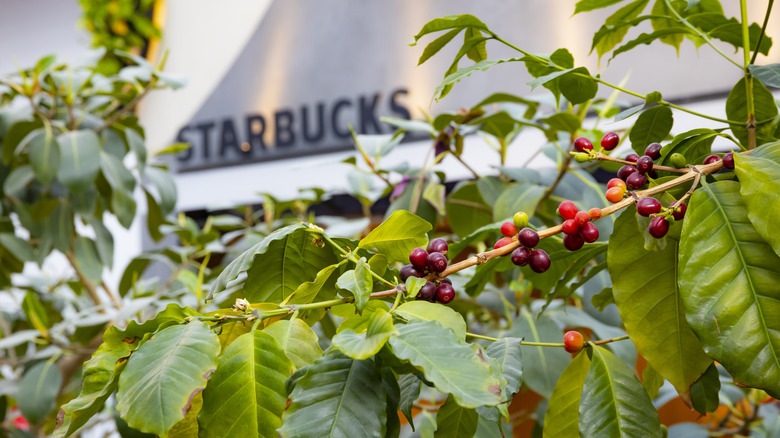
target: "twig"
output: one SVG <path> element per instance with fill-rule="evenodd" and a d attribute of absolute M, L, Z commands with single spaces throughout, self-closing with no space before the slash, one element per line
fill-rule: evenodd
<path fill-rule="evenodd" d="M 157 79 L 153 78 L 149 84 L 142 92 L 137 94 L 129 103 L 116 112 L 110 117 L 99 127 L 95 129 L 95 132 L 98 133 L 114 124 L 117 121 L 125 115 L 134 109 L 134 108 L 154 87 L 156 80 Z"/>
<path fill-rule="evenodd" d="M 67 251 L 65 255 L 87 292 L 94 304 L 99 307 L 98 311 L 101 313 L 106 313 L 102 299 L 101 299 L 95 286 L 82 272 L 78 265 L 74 255 L 72 251 Z"/>
<path fill-rule="evenodd" d="M 607 161 L 620 163 L 635 166 L 637 163 L 625 160 L 612 157 L 601 152 L 596 152 L 596 159 L 602 161 Z M 687 169 L 683 169 L 653 164 L 653 170 L 673 172 L 680 173 L 686 173 L 689 171 Z"/>

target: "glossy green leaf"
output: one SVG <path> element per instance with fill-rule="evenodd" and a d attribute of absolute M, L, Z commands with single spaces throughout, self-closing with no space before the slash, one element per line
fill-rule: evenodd
<path fill-rule="evenodd" d="M 209 376 L 216 368 L 220 345 L 217 337 L 205 323 L 194 321 L 189 324 L 170 326 L 157 333 L 133 353 L 120 377 L 117 395 L 117 410 L 129 426 L 144 432 L 154 433 L 161 436 L 166 436 L 169 429 L 186 415 L 191 398 L 205 387 Z"/>
<path fill-rule="evenodd" d="M 639 231 L 635 207 L 630 207 L 617 218 L 613 233 L 610 237 L 607 259 L 612 285 L 612 293 L 625 328 L 640 354 L 645 357 L 650 365 L 686 397 L 691 384 L 699 378 L 713 361 L 705 354 L 698 339 L 686 321 L 681 299 L 682 291 L 677 286 L 678 270 L 677 266 L 679 226 L 673 226 L 666 238 L 667 243 L 664 249 L 657 251 L 647 251 L 644 246 L 644 237 Z"/>
<path fill-rule="evenodd" d="M 580 436 L 579 429 L 579 412 L 580 400 L 583 388 L 591 363 L 587 353 L 583 351 L 574 358 L 564 371 L 558 380 L 550 398 L 544 421 L 544 437 L 576 438 Z"/>
<path fill-rule="evenodd" d="M 60 149 L 53 135 L 52 130 L 49 128 L 38 130 L 35 136 L 30 140 L 29 147 L 29 153 L 30 163 L 35 173 L 37 179 L 42 183 L 47 184 L 53 180 L 56 175 L 61 158 L 60 153 Z"/>
<path fill-rule="evenodd" d="M 596 345 L 593 349 L 592 361 L 582 388 L 579 407 L 579 426 L 581 435 L 585 437 L 603 436 L 628 437 L 662 437 L 658 413 L 632 370 L 609 351 Z"/>
<path fill-rule="evenodd" d="M 290 396 L 292 402 L 284 413 L 282 426 L 278 431 L 283 438 L 312 437 L 383 437 L 386 418 L 386 398 L 381 376 L 373 360 L 354 360 L 337 351 L 331 351 L 307 368 L 306 374 L 297 382 Z"/>
<path fill-rule="evenodd" d="M 675 152 L 683 155 L 688 163 L 696 163 L 700 162 L 702 158 L 710 154 L 712 144 L 720 132 L 707 128 L 699 128 L 688 131 L 676 135 L 671 142 L 663 147 L 661 151 L 661 158 L 656 162 L 661 165 L 672 166 L 671 157 Z"/>
<path fill-rule="evenodd" d="M 763 66 L 753 65 L 749 65 L 749 69 L 752 75 L 768 86 L 776 88 L 780 88 L 780 64 L 772 64 Z"/>
<path fill-rule="evenodd" d="M 734 154 L 735 166 L 735 171 L 740 181 L 740 193 L 747 208 L 748 217 L 758 234 L 772 247 L 776 254 L 780 255 L 780 235 L 776 231 L 777 224 L 780 223 L 780 203 L 775 200 L 768 202 L 767 193 L 780 193 L 780 142 L 765 145 L 753 151 L 751 155 Z"/>
<path fill-rule="evenodd" d="M 740 184 L 733 181 L 720 181 L 715 183 L 706 183 L 692 195 L 683 225 L 679 254 L 680 273 L 678 281 L 688 321 L 709 355 L 726 368 L 736 381 L 744 385 L 761 388 L 774 396 L 780 396 L 780 294 L 780 258 L 756 231 L 748 218 L 747 210 L 739 192 Z"/>
<path fill-rule="evenodd" d="M 459 15 L 452 15 L 441 18 L 437 18 L 426 23 L 414 37 L 414 41 L 409 45 L 414 45 L 420 38 L 428 34 L 449 29 L 460 29 L 468 27 L 472 27 L 483 30 L 488 30 L 487 25 L 474 16 L 469 14 L 463 14 Z"/>
<path fill-rule="evenodd" d="M 398 358 L 409 362 L 424 373 L 427 380 L 433 383 L 439 391 L 453 394 L 459 405 L 468 408 L 475 408 L 482 405 L 496 405 L 500 400 L 500 381 L 492 377 L 490 367 L 486 361 L 476 353 L 474 349 L 461 340 L 452 332 L 435 321 L 417 321 L 396 327 L 399 333 L 391 336 L 388 342 L 394 355 Z"/>
<path fill-rule="evenodd" d="M 691 387 L 691 397 L 693 408 L 703 415 L 709 412 L 714 412 L 720 405 L 719 391 L 721 387 L 720 378 L 717 366 L 713 363 Z"/>
<path fill-rule="evenodd" d="M 462 316 L 451 308 L 426 301 L 409 301 L 397 307 L 394 314 L 408 321 L 436 321 L 441 325 L 453 331 L 459 339 L 465 340 L 466 334 L 466 324 Z"/>
<path fill-rule="evenodd" d="M 673 124 L 673 115 L 672 111 L 669 107 L 661 106 L 657 106 L 646 110 L 639 116 L 629 134 L 629 138 L 632 144 L 632 148 L 640 154 L 644 154 L 645 149 L 650 143 L 662 141 L 671 131 Z"/>
<path fill-rule="evenodd" d="M 336 285 L 340 288 L 351 292 L 355 298 L 355 306 L 360 313 L 368 301 L 373 289 L 373 280 L 369 271 L 365 266 L 367 260 L 363 257 L 358 260 L 354 270 L 347 271 L 338 278 Z"/>
<path fill-rule="evenodd" d="M 735 125 L 729 125 L 734 135 L 743 145 L 748 146 L 748 140 L 747 130 L 745 124 L 748 118 L 746 85 L 745 84 L 745 78 L 741 78 L 732 89 L 726 101 L 726 115 L 729 120 L 737 121 L 742 123 Z M 763 84 L 761 81 L 753 81 L 753 93 L 755 121 L 760 122 L 770 120 L 778 115 L 778 108 L 773 95 Z M 771 127 L 771 123 L 757 128 L 756 135 L 757 144 L 761 144 L 772 138 L 772 132 L 765 132 L 767 126 Z"/>
<path fill-rule="evenodd" d="M 464 29 L 463 27 L 459 27 L 453 29 L 437 38 L 426 46 L 418 61 L 419 66 L 436 54 Z"/>
<path fill-rule="evenodd" d="M 58 180 L 70 190 L 74 192 L 82 192 L 93 185 L 100 168 L 100 150 L 99 139 L 93 131 L 80 130 L 62 133 L 56 138 L 59 144 L 61 159 L 57 173 Z"/>
<path fill-rule="evenodd" d="M 397 210 L 381 224 L 360 241 L 359 248 L 378 251 L 388 257 L 389 262 L 403 262 L 407 260 L 410 252 L 416 247 L 426 247 L 428 239 L 426 234 L 431 228 L 431 223 L 405 210 Z"/>
<path fill-rule="evenodd" d="M 579 0 L 576 4 L 574 14 L 582 12 L 590 11 L 607 7 L 618 3 L 623 0 Z"/>
<path fill-rule="evenodd" d="M 449 92 L 454 84 L 478 71 L 486 71 L 495 65 L 503 63 L 520 61 L 520 58 L 510 58 L 489 60 L 485 60 L 477 63 L 470 66 L 458 69 L 457 61 L 469 51 L 474 46 L 484 43 L 489 37 L 476 37 L 471 39 L 462 47 L 460 52 L 456 56 L 455 61 L 445 75 L 444 80 L 434 89 L 434 99 L 438 100 L 446 96 Z"/>
<path fill-rule="evenodd" d="M 587 68 L 583 67 L 579 67 L 574 69 L 560 77 L 558 82 L 562 94 L 571 104 L 579 104 L 589 100 L 595 97 L 598 91 L 598 82 L 592 78 Z"/>
<path fill-rule="evenodd" d="M 199 431 L 198 420 L 198 416 L 202 408 L 203 400 L 203 393 L 201 392 L 194 396 L 186 416 L 172 427 L 169 431 L 168 438 L 187 438 L 197 436 Z"/>
<path fill-rule="evenodd" d="M 655 0 L 651 12 L 652 15 L 666 17 L 664 18 L 656 18 L 651 20 L 651 24 L 655 34 L 659 34 L 659 39 L 665 44 L 672 45 L 678 52 L 681 44 L 687 34 L 693 34 L 691 31 L 681 25 L 675 18 L 673 13 L 669 8 L 669 3 L 665 0 Z M 679 3 L 675 4 L 670 2 L 672 6 L 679 8 Z M 669 34 L 662 34 L 667 31 Z"/>
<path fill-rule="evenodd" d="M 521 343 L 522 339 L 518 338 L 503 338 L 491 343 L 486 350 L 487 355 L 496 360 L 497 360 L 504 378 L 506 379 L 506 391 L 509 398 L 517 392 L 522 384 L 523 373 L 522 368 L 522 348 Z"/>
<path fill-rule="evenodd" d="M 37 424 L 43 420 L 56 406 L 56 400 L 62 381 L 62 375 L 56 364 L 49 361 L 45 361 L 37 364 L 27 369 L 18 385 L 18 393 L 15 398 L 22 415 L 27 418 L 31 424 Z"/>
<path fill-rule="evenodd" d="M 636 19 L 642 12 L 650 1 L 648 0 L 636 0 L 621 8 L 606 19 L 604 25 L 594 34 L 591 49 L 591 53 L 595 49 L 600 59 L 605 54 L 622 42 L 630 27 L 636 24 Z"/>
<path fill-rule="evenodd" d="M 294 291 L 289 301 L 292 304 L 305 304 L 313 302 L 323 295 L 322 294 L 335 295 L 336 292 L 333 283 L 334 274 L 341 263 L 328 266 L 320 270 L 313 281 L 308 281 L 301 284 Z"/>
<path fill-rule="evenodd" d="M 357 333 L 351 329 L 347 329 L 339 332 L 332 338 L 332 345 L 341 351 L 346 355 L 354 359 L 363 360 L 375 355 L 385 344 L 391 335 L 398 332 L 393 325 L 392 318 L 389 313 L 380 308 L 373 312 L 369 318 L 367 327 L 364 332 Z"/>
<path fill-rule="evenodd" d="M 470 234 L 479 228 L 492 222 L 492 208 L 486 204 L 479 191 L 477 184 L 473 182 L 459 184 L 447 198 L 445 204 L 448 219 L 453 230 L 458 236 L 463 237 Z"/>
<path fill-rule="evenodd" d="M 515 213 L 522 211 L 527 213 L 531 217 L 544 193 L 546 189 L 542 186 L 533 184 L 518 184 L 510 186 L 504 190 L 493 205 L 493 216 L 497 221 L 507 219 L 511 220 Z"/>
<path fill-rule="evenodd" d="M 669 27 L 649 33 L 642 33 L 636 38 L 621 46 L 614 50 L 610 59 L 614 59 L 618 55 L 629 51 L 640 45 L 644 44 L 648 45 L 658 40 L 663 42 L 672 41 L 681 41 L 685 35 L 689 35 L 692 31 L 684 27 Z"/>
<path fill-rule="evenodd" d="M 562 112 L 540 119 L 540 120 L 546 123 L 553 130 L 574 133 L 580 128 L 581 124 L 579 117 L 572 113 L 568 112 Z"/>
<path fill-rule="evenodd" d="M 406 279 L 405 285 L 407 293 L 406 295 L 409 300 L 416 297 L 422 287 L 427 283 L 427 279 L 411 276 Z"/>
<path fill-rule="evenodd" d="M 472 438 L 476 432 L 479 416 L 474 408 L 465 408 L 458 405 L 451 393 L 445 402 L 439 409 L 436 416 L 437 427 L 433 438 Z"/>
<path fill-rule="evenodd" d="M 276 429 L 281 426 L 281 417 L 284 411 L 287 399 L 285 383 L 292 370 L 292 364 L 281 347 L 270 334 L 255 330 L 239 337 L 228 346 L 220 356 L 216 371 L 210 378 L 203 394 L 203 407 L 198 417 L 199 437 L 245 436 L 250 437 L 278 437 Z"/>
<path fill-rule="evenodd" d="M 277 342 L 286 355 L 293 362 L 293 370 L 309 365 L 322 356 L 322 351 L 318 343 L 318 336 L 309 326 L 300 319 L 297 318 L 292 320 L 282 320 L 275 322 L 262 330 L 273 337 Z"/>
<path fill-rule="evenodd" d="M 400 410 L 412 426 L 414 429 L 414 424 L 412 410 L 415 401 L 419 398 L 422 382 L 418 377 L 413 374 L 403 374 L 398 377 L 398 384 L 400 388 L 400 397 L 398 410 Z"/>
<path fill-rule="evenodd" d="M 660 388 L 664 385 L 665 379 L 648 363 L 642 373 L 642 385 L 651 400 L 657 399 Z"/>

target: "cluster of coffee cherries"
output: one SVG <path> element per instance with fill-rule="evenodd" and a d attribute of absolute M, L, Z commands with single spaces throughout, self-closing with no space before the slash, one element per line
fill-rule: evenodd
<path fill-rule="evenodd" d="M 639 215 L 652 218 L 648 227 L 648 231 L 651 236 L 659 239 L 664 237 L 668 232 L 670 226 L 669 221 L 672 219 L 676 221 L 683 220 L 687 207 L 685 203 L 672 204 L 668 208 L 664 208 L 661 203 L 657 199 L 650 197 L 645 197 L 638 200 L 636 206 Z"/>
<path fill-rule="evenodd" d="M 515 235 L 521 246 L 512 251 L 510 255 L 511 261 L 518 266 L 529 266 L 531 270 L 537 273 L 542 273 L 548 270 L 551 264 L 550 256 L 543 249 L 532 249 L 539 244 L 540 238 L 537 232 L 531 228 L 527 227 L 529 218 L 525 212 L 517 212 L 513 218 L 513 222 L 505 222 L 501 227 L 501 232 L 505 236 L 495 243 L 494 249 L 502 247 L 514 241 Z"/>
<path fill-rule="evenodd" d="M 734 158 L 733 153 L 729 152 L 729 153 L 724 154 L 722 158 L 718 155 L 714 154 L 707 156 L 703 162 L 706 165 L 715 163 L 721 160 L 723 161 L 723 167 L 727 169 L 734 169 Z"/>
<path fill-rule="evenodd" d="M 577 206 L 572 201 L 564 201 L 559 204 L 558 213 L 565 220 L 562 224 L 562 230 L 564 234 L 563 243 L 565 248 L 572 252 L 581 249 L 585 243 L 594 243 L 599 237 L 599 232 L 597 228 L 591 221 L 601 217 L 601 210 L 598 208 L 593 208 L 587 212 L 578 210 Z"/>
<path fill-rule="evenodd" d="M 634 165 L 625 165 L 618 170 L 617 176 L 626 183 L 629 190 L 638 190 L 644 188 L 648 181 L 648 176 L 652 178 L 656 178 L 656 174 L 653 168 L 654 160 L 660 158 L 662 146 L 658 143 L 651 143 L 645 150 L 644 155 L 641 157 L 634 153 L 627 155 L 624 160 L 635 163 Z"/>
<path fill-rule="evenodd" d="M 589 153 L 593 151 L 594 148 L 592 143 L 586 137 L 577 137 L 574 142 L 573 145 L 576 152 L 575 157 L 576 161 L 586 161 L 590 158 Z M 600 144 L 603 150 L 610 151 L 616 148 L 620 142 L 619 135 L 613 132 L 607 132 L 601 139 Z"/>
<path fill-rule="evenodd" d="M 401 281 L 405 282 L 407 278 L 412 277 L 424 278 L 428 273 L 439 273 L 444 271 L 448 265 L 448 260 L 446 255 L 448 251 L 448 245 L 445 239 L 439 238 L 435 238 L 428 245 L 427 250 L 419 247 L 412 250 L 409 257 L 410 263 L 402 267 L 400 271 L 400 275 Z M 428 281 L 418 292 L 416 299 L 446 304 L 452 301 L 455 296 L 455 291 L 450 280 L 446 278 L 441 278 L 438 284 Z"/>

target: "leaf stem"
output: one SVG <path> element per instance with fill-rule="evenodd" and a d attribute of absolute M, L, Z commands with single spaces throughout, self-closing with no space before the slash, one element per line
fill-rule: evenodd
<path fill-rule="evenodd" d="M 749 68 L 751 62 L 750 55 L 751 51 L 750 47 L 749 26 L 747 12 L 747 4 L 746 0 L 740 0 L 742 36 L 743 38 L 743 52 L 744 64 L 743 68 L 745 79 L 746 96 L 747 116 L 746 127 L 748 135 L 748 149 L 755 149 L 756 145 L 756 130 L 755 107 L 753 91 L 753 78 Z"/>
<path fill-rule="evenodd" d="M 359 259 L 351 252 L 345 250 L 324 233 L 324 231 L 318 231 L 324 239 L 355 264 L 359 263 Z M 396 285 L 389 281 L 383 278 L 370 269 L 367 263 L 364 267 L 376 279 L 392 288 L 396 288 Z"/>
<path fill-rule="evenodd" d="M 719 54 L 731 63 L 735 65 L 741 69 L 743 68 L 739 63 L 734 60 L 717 47 L 712 41 L 709 36 L 696 27 L 690 24 L 690 22 L 681 16 L 673 6 L 669 0 L 664 0 L 667 7 L 679 22 L 690 29 L 706 42 L 710 46 Z"/>
<path fill-rule="evenodd" d="M 765 35 L 774 0 L 769 0 L 768 2 L 767 9 L 761 31 L 757 40 L 756 46 L 755 46 L 752 57 L 749 64 L 755 64 L 759 51 L 760 46 Z"/>

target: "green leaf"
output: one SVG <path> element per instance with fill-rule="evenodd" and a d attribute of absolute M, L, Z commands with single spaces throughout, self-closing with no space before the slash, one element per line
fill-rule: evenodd
<path fill-rule="evenodd" d="M 292 362 L 293 366 L 293 370 L 301 368 L 311 364 L 322 356 L 322 351 L 318 343 L 318 336 L 309 326 L 300 319 L 297 318 L 292 320 L 282 320 L 275 322 L 267 327 L 263 331 L 273 337 L 277 342 L 286 355 Z"/>
<path fill-rule="evenodd" d="M 662 141 L 671 131 L 673 124 L 673 114 L 671 108 L 664 106 L 656 106 L 645 111 L 639 116 L 629 134 L 629 138 L 632 144 L 632 148 L 640 154 L 644 153 L 646 147 L 651 143 Z"/>
<path fill-rule="evenodd" d="M 314 281 L 305 282 L 299 285 L 292 294 L 289 302 L 292 304 L 306 304 L 315 301 L 323 292 L 327 292 L 333 288 L 332 283 L 332 275 L 340 265 L 340 263 L 328 266 L 322 269 L 318 272 Z M 331 292 L 335 295 L 335 289 Z"/>
<path fill-rule="evenodd" d="M 660 36 L 660 40 L 665 44 L 672 45 L 679 53 L 679 48 L 686 34 L 693 35 L 692 31 L 687 30 L 687 28 L 677 28 L 681 25 L 674 17 L 673 11 L 670 10 L 666 0 L 656 0 L 650 12 L 656 16 L 669 17 L 667 18 L 659 18 L 651 20 L 652 28 L 656 31 L 654 34 L 661 33 L 668 30 L 668 34 Z M 675 32 L 682 30 L 686 32 Z M 677 5 L 672 4 L 672 8 Z"/>
<path fill-rule="evenodd" d="M 285 408 L 287 397 L 285 383 L 292 370 L 292 364 L 281 347 L 272 336 L 264 332 L 255 330 L 239 337 L 228 346 L 219 358 L 217 369 L 211 377 L 203 393 L 203 407 L 198 417 L 199 437 L 220 437 L 237 435 L 259 437 L 278 437 L 276 429 L 281 426 L 281 418 Z"/>
<path fill-rule="evenodd" d="M 726 115 L 729 120 L 743 122 L 739 124 L 729 125 L 735 137 L 744 145 L 747 146 L 748 142 L 747 130 L 745 124 L 748 118 L 746 85 L 744 77 L 737 82 L 730 92 L 726 102 Z M 759 81 L 753 81 L 753 94 L 755 113 L 755 121 L 760 122 L 773 119 L 778 114 L 778 107 L 771 92 Z M 766 128 L 762 129 L 759 125 L 756 134 L 757 145 L 772 139 L 772 132 L 765 132 Z M 764 126 L 771 126 L 770 123 Z"/>
<path fill-rule="evenodd" d="M 442 184 L 430 182 L 423 191 L 423 199 L 427 201 L 436 208 L 437 213 L 443 216 L 446 214 L 444 201 L 446 193 L 446 187 Z"/>
<path fill-rule="evenodd" d="M 453 15 L 435 19 L 428 22 L 422 28 L 414 37 L 414 41 L 409 45 L 415 45 L 416 43 L 421 37 L 431 33 L 449 29 L 462 29 L 468 27 L 475 27 L 475 28 L 487 31 L 488 29 L 487 25 L 472 15 L 468 14 L 463 14 L 459 15 Z"/>
<path fill-rule="evenodd" d="M 550 398 L 544 421 L 544 437 L 576 438 L 580 436 L 579 429 L 579 408 L 582 391 L 591 363 L 586 352 L 580 352 L 566 368 L 558 380 Z"/>
<path fill-rule="evenodd" d="M 419 292 L 422 287 L 427 283 L 427 279 L 411 276 L 406 279 L 405 285 L 407 292 L 407 299 L 415 298 Z"/>
<path fill-rule="evenodd" d="M 22 302 L 22 309 L 29 323 L 42 334 L 47 334 L 47 330 L 50 326 L 48 317 L 46 310 L 41 302 L 37 297 L 34 292 L 28 290 Z"/>
<path fill-rule="evenodd" d="M 752 75 L 769 87 L 780 88 L 780 64 L 773 64 L 761 66 L 751 64 L 748 67 Z"/>
<path fill-rule="evenodd" d="M 492 377 L 490 367 L 484 359 L 476 354 L 475 350 L 460 339 L 452 332 L 435 321 L 417 321 L 396 327 L 399 333 L 390 337 L 389 344 L 394 355 L 398 358 L 409 362 L 424 373 L 427 380 L 433 383 L 439 391 L 452 394 L 459 405 L 468 408 L 475 408 L 482 405 L 494 405 L 500 402 L 500 381 Z"/>
<path fill-rule="evenodd" d="M 665 379 L 648 363 L 642 373 L 642 385 L 651 400 L 653 400 L 658 397 L 660 388 L 664 385 Z"/>
<path fill-rule="evenodd" d="M 80 236 L 74 240 L 74 252 L 77 265 L 86 278 L 90 280 L 94 283 L 101 283 L 103 267 L 94 241 L 86 237 Z"/>
<path fill-rule="evenodd" d="M 394 314 L 410 322 L 419 321 L 435 321 L 444 327 L 448 328 L 454 332 L 460 340 L 465 340 L 466 334 L 466 324 L 462 316 L 451 308 L 424 301 L 409 301 L 397 307 Z"/>
<path fill-rule="evenodd" d="M 442 82 L 434 89 L 434 99 L 438 100 L 446 96 L 454 84 L 468 77 L 472 74 L 478 71 L 485 71 L 498 64 L 509 62 L 516 62 L 521 60 L 518 58 L 503 58 L 505 59 L 485 60 L 464 68 L 457 69 L 457 62 L 453 65 L 456 69 L 450 69 Z M 472 45 L 480 44 L 487 40 L 487 36 L 470 40 Z M 464 48 L 469 48 L 464 45 Z"/>
<path fill-rule="evenodd" d="M 673 226 L 666 238 L 668 244 L 660 251 L 647 251 L 644 246 L 644 237 L 639 231 L 635 207 L 625 210 L 616 220 L 613 233 L 610 237 L 607 259 L 615 303 L 626 330 L 638 351 L 658 373 L 666 379 L 686 398 L 691 384 L 713 363 L 703 350 L 701 344 L 686 320 L 682 305 L 682 290 L 677 287 L 678 271 L 677 263 L 679 227 Z"/>
<path fill-rule="evenodd" d="M 382 309 L 376 309 L 369 318 L 367 329 L 361 333 L 357 333 L 350 329 L 341 331 L 333 337 L 332 342 L 333 346 L 341 351 L 346 355 L 354 359 L 363 360 L 375 355 L 385 344 L 392 334 L 397 332 L 393 325 L 392 318 L 388 312 Z"/>
<path fill-rule="evenodd" d="M 591 299 L 591 304 L 601 312 L 610 304 L 615 304 L 613 292 L 611 286 L 606 288 L 602 289 L 602 291 L 594 295 Z"/>
<path fill-rule="evenodd" d="M 437 53 L 453 39 L 458 34 L 463 30 L 463 27 L 459 27 L 454 29 L 453 29 L 437 38 L 426 46 L 423 52 L 418 61 L 418 66 L 421 65 Z"/>
<path fill-rule="evenodd" d="M 461 237 L 467 236 L 480 227 L 490 224 L 492 220 L 491 208 L 485 202 L 480 194 L 477 184 L 473 182 L 466 182 L 458 185 L 450 194 L 447 198 L 445 204 L 447 216 L 451 227 L 456 234 Z"/>
<path fill-rule="evenodd" d="M 405 262 L 411 250 L 417 247 L 424 247 L 427 243 L 428 239 L 426 234 L 431 230 L 431 223 L 405 210 L 396 210 L 392 215 L 360 241 L 359 248 L 375 250 L 387 256 L 390 262 Z"/>
<path fill-rule="evenodd" d="M 99 139 L 93 131 L 79 130 L 61 134 L 56 138 L 59 144 L 61 159 L 57 173 L 57 177 L 60 182 L 73 192 L 82 192 L 93 185 L 100 168 L 100 150 Z"/>
<path fill-rule="evenodd" d="M 679 43 L 673 43 L 677 41 L 682 41 L 684 36 L 691 34 L 691 31 L 683 27 L 668 27 L 648 34 L 644 32 L 634 39 L 614 50 L 610 59 L 614 59 L 618 55 L 629 51 L 642 44 L 646 44 L 648 45 L 658 40 L 666 43 L 668 40 L 674 46 L 679 46 Z M 665 0 L 659 0 L 662 2 Z"/>
<path fill-rule="evenodd" d="M 545 187 L 533 184 L 518 184 L 510 186 L 504 190 L 493 205 L 493 217 L 497 220 L 511 219 L 515 213 L 521 211 L 526 212 L 531 218 L 534 212 L 545 191 Z"/>
<path fill-rule="evenodd" d="M 117 395 L 117 411 L 130 427 L 146 432 L 166 436 L 169 429 L 186 415 L 191 398 L 205 387 L 209 374 L 217 367 L 217 356 L 220 350 L 219 340 L 206 324 L 199 321 L 194 321 L 188 324 L 171 326 L 158 332 L 148 341 L 139 347 L 130 358 L 126 368 L 120 377 Z"/>
<path fill-rule="evenodd" d="M 607 7 L 613 5 L 622 1 L 623 0 L 581 0 L 576 3 L 575 8 L 575 15 L 582 12 L 590 11 Z"/>
<path fill-rule="evenodd" d="M 306 374 L 298 381 L 289 398 L 293 401 L 284 413 L 282 426 L 278 431 L 283 438 L 309 437 L 384 437 L 383 431 L 386 420 L 386 396 L 381 376 L 372 360 L 353 360 L 336 351 L 331 351 L 307 368 Z"/>
<path fill-rule="evenodd" d="M 486 352 L 488 356 L 498 361 L 503 375 L 507 382 L 506 387 L 507 396 L 510 398 L 517 392 L 522 384 L 523 371 L 522 370 L 522 352 L 521 343 L 522 339 L 518 338 L 503 338 L 492 343 L 487 347 Z"/>
<path fill-rule="evenodd" d="M 436 416 L 437 428 L 433 438 L 472 438 L 476 432 L 479 416 L 474 408 L 465 408 L 458 405 L 451 393 L 445 402 L 439 409 Z"/>
<path fill-rule="evenodd" d="M 780 236 L 776 231 L 776 227 L 780 220 L 780 202 L 775 201 L 767 202 L 767 193 L 780 193 L 780 141 L 755 149 L 751 155 L 734 154 L 735 164 L 735 171 L 740 181 L 740 193 L 747 208 L 748 217 L 761 238 L 769 244 L 776 254 L 780 255 Z"/>
<path fill-rule="evenodd" d="M 561 112 L 539 120 L 548 124 L 550 128 L 559 131 L 574 133 L 580 128 L 581 124 L 579 117 L 569 112 Z"/>
<path fill-rule="evenodd" d="M 147 156 L 147 151 L 143 137 L 137 132 L 131 128 L 125 128 L 124 132 L 129 148 L 135 153 L 139 166 L 139 170 L 143 171 L 145 168 Z"/>
<path fill-rule="evenodd" d="M 721 387 L 719 373 L 714 362 L 691 387 L 691 398 L 694 409 L 703 415 L 709 412 L 713 412 L 720 406 L 719 391 Z"/>
<path fill-rule="evenodd" d="M 755 230 L 749 220 L 746 208 L 739 193 L 740 184 L 733 181 L 720 181 L 712 184 L 706 183 L 692 195 L 683 225 L 679 254 L 680 273 L 678 281 L 688 321 L 709 355 L 724 366 L 738 383 L 748 386 L 761 388 L 773 396 L 780 396 L 780 321 L 774 316 L 780 313 L 780 258 Z"/>
<path fill-rule="evenodd" d="M 398 384 L 400 388 L 400 397 L 398 409 L 402 412 L 414 430 L 414 421 L 412 414 L 412 410 L 414 403 L 419 397 L 422 384 L 422 381 L 413 374 L 404 374 L 399 376 L 398 380 Z"/>
<path fill-rule="evenodd" d="M 33 169 L 29 165 L 17 166 L 13 171 L 12 170 L 3 183 L 3 191 L 5 195 L 17 198 L 22 198 L 25 190 L 35 177 Z"/>
<path fill-rule="evenodd" d="M 113 237 L 110 231 L 105 226 L 102 221 L 94 219 L 89 219 L 88 221 L 95 233 L 95 242 L 100 259 L 104 265 L 111 269 L 113 268 L 114 244 Z"/>
<path fill-rule="evenodd" d="M 592 78 L 587 68 L 583 67 L 579 67 L 574 69 L 560 77 L 559 82 L 559 86 L 562 94 L 571 104 L 578 104 L 590 100 L 596 96 L 598 89 L 598 84 L 596 80 Z"/>
<path fill-rule="evenodd" d="M 135 178 L 131 172 L 126 168 L 121 160 L 114 155 L 101 151 L 100 154 L 100 168 L 107 181 L 113 190 L 124 191 L 132 193 L 135 187 Z"/>
<path fill-rule="evenodd" d="M 661 151 L 661 157 L 657 163 L 661 165 L 672 166 L 671 157 L 674 153 L 679 153 L 684 156 L 687 162 L 692 163 L 700 162 L 703 157 L 710 154 L 711 146 L 715 139 L 719 135 L 719 131 L 714 130 L 707 128 L 700 128 L 680 133 L 673 138 L 672 142 L 664 146 Z"/>
<path fill-rule="evenodd" d="M 363 257 L 358 262 L 354 270 L 347 271 L 338 278 L 336 285 L 342 289 L 347 290 L 353 294 L 355 298 L 355 306 L 360 314 L 368 301 L 373 289 L 373 282 L 369 270 L 364 266 L 367 260 Z"/>
<path fill-rule="evenodd" d="M 56 399 L 62 383 L 62 375 L 56 364 L 50 361 L 46 361 L 37 364 L 26 370 L 18 386 L 18 393 L 15 398 L 22 415 L 32 424 L 39 424 L 56 406 Z"/>
<path fill-rule="evenodd" d="M 177 186 L 170 173 L 167 171 L 157 167 L 151 166 L 146 169 L 145 174 L 155 188 L 158 195 L 157 199 L 164 216 L 170 213 L 174 210 L 177 198 Z"/>
<path fill-rule="evenodd" d="M 662 434 L 658 413 L 632 370 L 609 351 L 594 345 L 591 365 L 584 382 L 579 407 L 579 428 L 582 436 L 656 437 L 660 438 Z"/>
<path fill-rule="evenodd" d="M 47 184 L 53 180 L 56 175 L 60 162 L 60 149 L 53 136 L 51 128 L 47 125 L 46 129 L 40 129 L 31 139 L 29 145 L 29 153 L 30 163 L 36 175 L 36 177 L 42 184 Z"/>
<path fill-rule="evenodd" d="M 645 17 L 637 18 L 647 6 L 650 0 L 636 0 L 621 8 L 606 19 L 604 25 L 594 34 L 592 42 L 591 51 L 596 50 L 600 61 L 603 55 L 611 50 L 618 44 L 622 42 L 630 27 L 631 27 L 650 17 Z"/>
<path fill-rule="evenodd" d="M 5 166 L 9 166 L 12 162 L 15 156 L 29 144 L 30 140 L 35 136 L 32 132 L 44 125 L 39 121 L 20 121 L 12 125 L 3 138 L 2 149 L 2 161 Z"/>
<path fill-rule="evenodd" d="M 201 392 L 194 396 L 190 407 L 185 418 L 176 423 L 169 431 L 169 438 L 187 438 L 197 436 L 199 431 L 198 422 L 198 416 L 202 408 L 203 402 L 203 393 Z"/>

